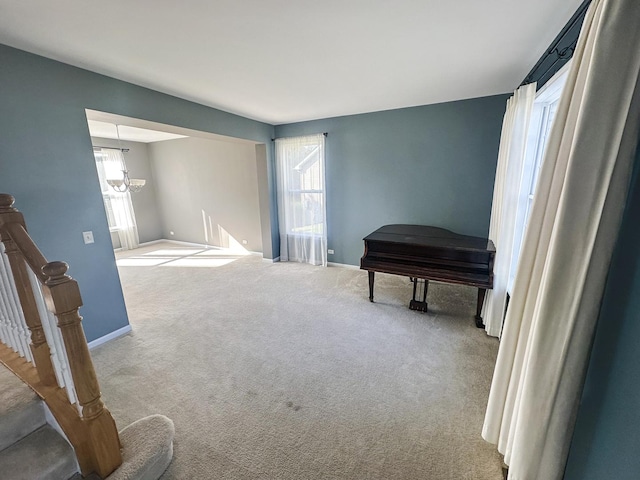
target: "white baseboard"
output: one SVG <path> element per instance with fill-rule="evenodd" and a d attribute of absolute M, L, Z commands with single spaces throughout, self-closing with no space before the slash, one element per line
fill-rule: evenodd
<path fill-rule="evenodd" d="M 138 247 L 142 247 L 159 243 L 168 243 L 186 246 L 202 248 L 207 249 L 217 249 L 226 250 L 226 247 L 221 247 L 210 245 L 198 243 L 182 241 L 175 240 L 169 239 L 161 239 L 148 242 L 140 243 Z M 259 252 L 246 250 L 246 252 L 252 255 L 259 256 L 263 256 L 263 252 Z"/>
<path fill-rule="evenodd" d="M 280 256 L 279 256 L 272 259 L 262 257 L 264 262 L 273 263 L 280 262 Z"/>
<path fill-rule="evenodd" d="M 141 247 L 147 246 L 164 242 L 166 242 L 169 240 L 159 239 L 157 240 L 156 240 L 140 243 L 138 244 L 138 248 Z"/>
<path fill-rule="evenodd" d="M 112 332 L 88 343 L 88 347 L 90 350 L 109 341 L 124 335 L 132 331 L 131 325 L 126 325 L 126 326 Z"/>
<path fill-rule="evenodd" d="M 204 244 L 199 243 L 182 241 L 171 239 L 159 239 L 151 241 L 147 242 L 141 243 L 137 247 L 142 247 L 156 244 L 161 243 L 168 243 L 187 246 L 205 248 L 220 248 Z"/>
<path fill-rule="evenodd" d="M 331 267 L 338 267 L 350 269 L 360 270 L 360 267 L 356 265 L 347 264 L 331 262 L 328 262 L 327 265 Z"/>

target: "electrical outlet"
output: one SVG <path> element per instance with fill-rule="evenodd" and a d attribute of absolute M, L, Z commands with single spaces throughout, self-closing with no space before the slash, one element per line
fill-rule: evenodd
<path fill-rule="evenodd" d="M 172 237 L 174 235 L 174 231 L 171 231 L 169 232 Z"/>
<path fill-rule="evenodd" d="M 335 253 L 333 249 L 328 249 L 328 254 L 333 254 Z"/>
<path fill-rule="evenodd" d="M 94 242 L 93 232 L 91 231 L 84 231 L 86 232 L 82 232 L 83 236 L 83 239 L 85 244 L 93 244 Z"/>
<path fill-rule="evenodd" d="M 244 239 L 243 238 L 242 243 L 243 245 L 247 245 L 248 243 L 248 241 Z"/>

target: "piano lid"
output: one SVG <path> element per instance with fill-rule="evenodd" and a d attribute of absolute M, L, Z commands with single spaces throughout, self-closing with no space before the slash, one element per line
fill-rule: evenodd
<path fill-rule="evenodd" d="M 408 245 L 451 248 L 462 250 L 476 250 L 495 252 L 495 247 L 492 241 L 486 238 L 461 235 L 442 228 L 429 226 L 415 225 L 395 224 L 393 225 L 385 225 L 364 238 L 365 241 L 392 243 Z"/>

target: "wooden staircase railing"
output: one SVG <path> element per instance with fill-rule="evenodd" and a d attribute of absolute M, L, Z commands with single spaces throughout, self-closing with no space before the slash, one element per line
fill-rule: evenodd
<path fill-rule="evenodd" d="M 24 321 L 30 333 L 29 352 L 21 352 L 9 342 L 0 342 L 0 361 L 31 386 L 46 403 L 73 446 L 83 475 L 95 473 L 104 479 L 122 463 L 121 446 L 115 422 L 102 401 L 98 382 L 79 314 L 82 301 L 77 282 L 66 274 L 69 265 L 63 262 L 48 262 L 27 233 L 23 216 L 14 206 L 14 198 L 7 194 L 0 194 L 0 240 L 4 246 L 14 284 L 11 288 L 16 290 L 23 316 L 14 320 L 18 323 Z M 77 396 L 77 404 L 72 404 L 66 390 L 69 386 L 61 386 L 58 380 L 61 376 L 55 369 L 38 305 L 29 268 L 41 286 L 47 309 L 55 315 L 72 380 Z M 11 331 L 11 320 L 0 312 L 3 322 L 1 333 L 18 338 Z M 0 283 L 7 280 L 0 277 Z M 4 308 L 6 314 L 10 309 Z M 17 324 L 16 331 L 21 330 Z"/>

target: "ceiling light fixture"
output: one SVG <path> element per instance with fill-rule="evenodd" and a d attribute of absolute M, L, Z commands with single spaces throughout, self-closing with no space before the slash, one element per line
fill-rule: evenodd
<path fill-rule="evenodd" d="M 129 177 L 129 175 L 124 158 L 124 153 L 129 149 L 123 149 L 122 146 L 119 131 L 119 125 L 115 124 L 119 148 L 122 156 L 122 170 L 123 177 L 120 179 L 107 179 L 107 184 L 112 187 L 116 191 L 122 193 L 127 192 L 131 192 L 135 193 L 139 192 L 146 183 L 146 180 L 142 179 L 133 179 Z"/>

